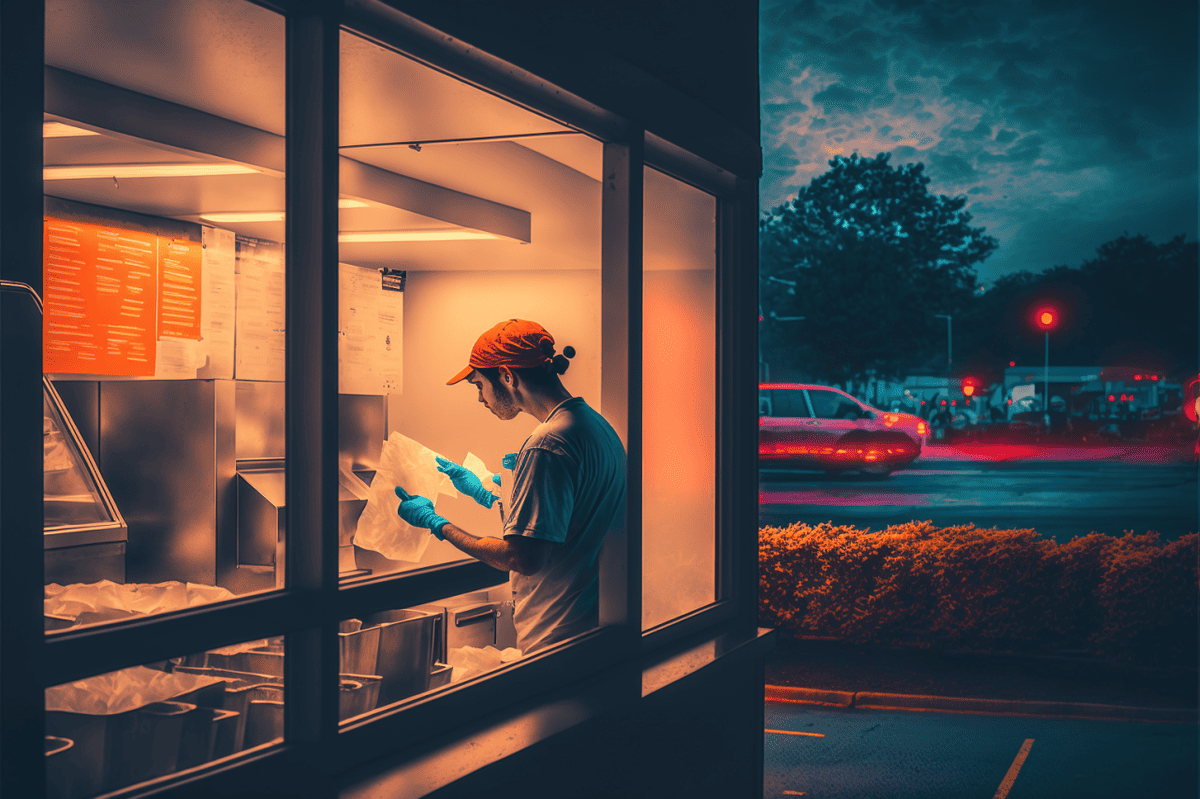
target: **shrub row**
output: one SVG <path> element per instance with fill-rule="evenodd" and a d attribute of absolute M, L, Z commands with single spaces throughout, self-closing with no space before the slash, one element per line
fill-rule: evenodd
<path fill-rule="evenodd" d="M 795 524 L 785 528 L 765 527 L 760 530 L 760 622 L 798 635 L 836 636 L 852 640 L 1011 650 L 1074 650 L 1163 664 L 1195 662 L 1197 642 L 1197 606 L 1200 599 L 1200 570 L 1196 533 L 1164 544 L 1156 533 L 1115 537 L 1095 533 L 1060 544 L 1031 530 L 978 529 L 972 525 L 936 528 L 929 522 L 913 522 L 873 533 L 846 526 Z"/>

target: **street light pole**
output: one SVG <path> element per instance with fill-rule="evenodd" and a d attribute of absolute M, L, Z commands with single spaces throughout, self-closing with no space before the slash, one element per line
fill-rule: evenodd
<path fill-rule="evenodd" d="M 1049 329 L 1047 328 L 1045 332 L 1045 348 L 1044 371 L 1044 420 L 1046 427 L 1047 433 L 1049 433 L 1050 427 L 1050 421 L 1049 408 L 1050 406 L 1048 370 L 1049 348 Z"/>
<path fill-rule="evenodd" d="M 1034 321 L 1036 325 L 1045 331 L 1044 382 L 1043 404 L 1044 418 L 1047 433 L 1050 433 L 1050 415 L 1049 410 L 1050 406 L 1049 385 L 1049 332 L 1058 325 L 1058 313 L 1055 308 L 1047 306 L 1036 310 L 1034 316 Z"/>
<path fill-rule="evenodd" d="M 945 318 L 947 321 L 947 377 L 951 376 L 953 371 L 952 364 L 952 315 L 946 314 L 933 314 L 938 318 Z"/>

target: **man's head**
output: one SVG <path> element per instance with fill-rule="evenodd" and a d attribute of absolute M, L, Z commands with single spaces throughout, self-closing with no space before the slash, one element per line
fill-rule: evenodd
<path fill-rule="evenodd" d="M 446 383 L 450 385 L 466 380 L 477 387 L 480 401 L 501 420 L 513 419 L 522 410 L 532 412 L 547 400 L 561 401 L 562 396 L 568 396 L 558 377 L 569 367 L 568 358 L 574 357 L 574 348 L 567 346 L 561 354 L 555 354 L 555 340 L 540 324 L 526 320 L 510 319 L 496 325 L 481 335 L 473 347 L 468 364 Z"/>

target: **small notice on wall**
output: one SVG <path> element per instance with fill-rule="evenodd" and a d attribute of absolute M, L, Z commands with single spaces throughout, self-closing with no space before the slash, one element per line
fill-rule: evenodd
<path fill-rule="evenodd" d="M 231 231 L 205 226 L 202 231 L 203 251 L 202 282 L 201 331 L 206 361 L 197 372 L 197 378 L 233 379 L 234 375 L 235 319 L 235 263 L 236 255 L 235 234 Z"/>
<path fill-rule="evenodd" d="M 161 239 L 158 247 L 159 279 L 158 338 L 188 339 L 197 341 L 201 338 L 202 278 L 202 248 L 201 243 L 177 239 Z"/>
<path fill-rule="evenodd" d="M 401 392 L 402 388 L 403 292 L 392 290 L 385 286 L 378 270 L 339 263 L 339 393 L 376 395 Z"/>
<path fill-rule="evenodd" d="M 149 376 L 154 375 L 157 331 L 158 237 L 153 234 L 47 217 L 44 221 L 43 244 L 44 262 L 43 371 L 53 373 Z"/>
<path fill-rule="evenodd" d="M 285 378 L 285 280 L 283 248 L 279 243 L 238 236 L 236 240 L 236 334 L 235 351 L 236 355 L 235 378 L 241 380 L 272 381 L 282 382 Z"/>

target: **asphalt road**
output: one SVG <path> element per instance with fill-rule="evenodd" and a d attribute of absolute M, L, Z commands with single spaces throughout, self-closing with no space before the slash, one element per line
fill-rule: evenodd
<path fill-rule="evenodd" d="M 795 522 L 848 524 L 876 530 L 914 520 L 929 520 L 938 526 L 972 523 L 979 527 L 1030 528 L 1061 541 L 1094 531 L 1117 536 L 1128 530 L 1140 533 L 1155 530 L 1168 540 L 1198 529 L 1197 467 L 1189 463 L 1144 463 L 1128 458 L 1121 460 L 987 460 L 960 456 L 941 460 L 932 447 L 907 469 L 880 480 L 853 474 L 834 476 L 818 472 L 760 473 L 760 524 L 780 526 Z"/>
<path fill-rule="evenodd" d="M 764 799 L 804 796 L 813 799 L 877 799 L 881 797 L 912 797 L 916 799 L 1035 799 L 1108 798 L 1196 799 L 1197 794 L 1197 729 L 1196 725 L 934 713 L 814 708 L 810 706 L 767 703 L 766 711 Z"/>

